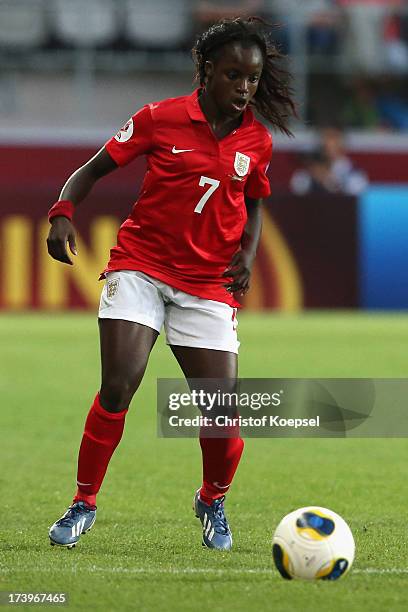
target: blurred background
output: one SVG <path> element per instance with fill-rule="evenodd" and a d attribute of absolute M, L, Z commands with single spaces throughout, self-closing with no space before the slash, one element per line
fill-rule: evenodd
<path fill-rule="evenodd" d="M 0 300 L 0 307 L 7 310 L 80 308 L 95 309 L 100 293 L 99 272 L 104 268 L 120 222 L 125 218 L 137 196 L 145 167 L 143 158 L 103 180 L 76 214 L 80 254 L 72 268 L 51 261 L 46 252 L 47 210 L 57 198 L 65 179 L 91 156 L 144 103 L 190 93 L 194 87 L 191 48 L 197 34 L 222 17 L 256 14 L 278 25 L 273 34 L 293 74 L 293 84 L 299 106 L 299 120 L 292 124 L 293 139 L 274 133 L 274 156 L 269 172 L 273 193 L 268 202 L 262 242 L 246 307 L 254 309 L 269 308 L 293 311 L 309 308 L 351 308 L 404 309 L 408 307 L 408 242 L 405 237 L 408 219 L 408 0 L 149 0 L 0 0 Z"/>

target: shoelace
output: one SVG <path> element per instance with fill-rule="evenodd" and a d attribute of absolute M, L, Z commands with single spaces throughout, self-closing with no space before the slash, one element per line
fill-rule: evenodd
<path fill-rule="evenodd" d="M 215 519 L 214 524 L 214 530 L 218 533 L 225 535 L 229 532 L 227 521 L 224 512 L 224 505 L 223 503 L 225 498 L 221 497 L 213 502 L 212 506 L 213 510 L 213 514 Z"/>
<path fill-rule="evenodd" d="M 56 523 L 59 526 L 65 526 L 70 527 L 78 521 L 78 515 L 84 512 L 88 513 L 92 510 L 84 506 L 73 505 L 69 507 L 67 515 L 58 520 Z"/>

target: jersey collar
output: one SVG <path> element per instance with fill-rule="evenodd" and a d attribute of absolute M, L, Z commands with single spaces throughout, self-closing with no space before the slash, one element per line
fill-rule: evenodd
<path fill-rule="evenodd" d="M 207 123 L 207 120 L 201 109 L 198 99 L 200 88 L 197 88 L 191 95 L 186 97 L 186 105 L 187 111 L 190 117 L 194 121 L 198 121 Z M 244 116 L 241 124 L 238 129 L 251 126 L 254 122 L 254 116 L 252 111 L 248 106 L 244 112 Z"/>

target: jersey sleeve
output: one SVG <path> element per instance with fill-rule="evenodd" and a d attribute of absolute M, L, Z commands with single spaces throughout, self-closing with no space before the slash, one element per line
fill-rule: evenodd
<path fill-rule="evenodd" d="M 104 146 L 112 158 L 119 166 L 125 166 L 137 157 L 147 153 L 151 150 L 152 145 L 153 123 L 150 107 L 146 105 L 130 118 L 117 134 L 110 139 Z"/>
<path fill-rule="evenodd" d="M 272 152 L 272 139 L 269 134 L 269 141 L 267 146 L 258 163 L 248 176 L 245 187 L 245 195 L 252 199 L 265 198 L 271 194 L 271 190 L 268 178 L 266 174 L 270 163 Z"/>

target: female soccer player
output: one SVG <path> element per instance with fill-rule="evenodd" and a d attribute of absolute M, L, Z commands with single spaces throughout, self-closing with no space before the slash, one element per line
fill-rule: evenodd
<path fill-rule="evenodd" d="M 270 133 L 253 115 L 252 106 L 275 127 L 288 134 L 287 117 L 295 111 L 288 84 L 288 74 L 277 65 L 282 56 L 269 41 L 265 23 L 257 18 L 222 20 L 199 36 L 193 51 L 199 88 L 190 95 L 169 99 L 142 107 L 96 155 L 68 179 L 57 202 L 49 211 L 51 227 L 47 242 L 49 254 L 58 261 L 73 264 L 65 246 L 76 256 L 73 211 L 89 192 L 97 180 L 141 155 L 147 155 L 147 170 L 139 197 L 130 215 L 121 227 L 104 274 L 106 281 L 101 297 L 99 317 L 102 369 L 101 385 L 87 417 L 78 459 L 77 490 L 70 509 L 49 529 L 50 544 L 71 547 L 93 526 L 96 516 L 96 499 L 111 457 L 121 438 L 129 404 L 142 379 L 150 352 L 164 323 L 168 343 L 186 378 L 220 378 L 235 381 L 237 373 L 236 293 L 243 294 L 247 291 L 261 230 L 261 200 L 271 193 L 266 173 L 271 157 L 272 145 Z M 194 499 L 194 509 L 203 526 L 203 545 L 213 549 L 230 550 L 233 538 L 224 511 L 224 501 L 241 457 L 243 445 L 238 429 L 229 428 L 224 437 L 207 437 L 204 429 L 200 432 L 203 466 L 203 482 Z"/>

